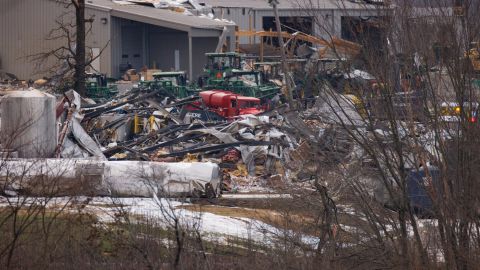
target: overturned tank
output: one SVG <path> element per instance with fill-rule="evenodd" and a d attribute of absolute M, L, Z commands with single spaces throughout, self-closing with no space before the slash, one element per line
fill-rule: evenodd
<path fill-rule="evenodd" d="M 57 133 L 56 128 L 55 105 L 56 101 L 55 97 L 37 90 L 30 90 L 26 91 L 14 91 L 3 97 L 0 103 L 0 114 L 2 117 L 2 124 L 0 130 L 0 140 L 3 149 L 7 149 L 17 152 L 19 158 L 43 158 L 52 157 L 57 144 Z"/>
<path fill-rule="evenodd" d="M 70 195 L 132 197 L 149 197 L 153 195 L 166 196 L 216 197 L 219 193 L 221 176 L 219 166 L 213 163 L 170 163 L 135 161 L 115 161 L 72 159 L 12 159 L 4 162 L 4 166 L 0 167 L 0 187 L 4 188 L 1 192 L 7 193 L 6 191 L 36 196 L 46 196 L 50 197 Z"/>

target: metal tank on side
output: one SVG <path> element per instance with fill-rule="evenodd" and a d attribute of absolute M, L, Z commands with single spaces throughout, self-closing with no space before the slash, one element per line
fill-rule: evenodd
<path fill-rule="evenodd" d="M 44 158 L 53 156 L 57 143 L 56 119 L 55 112 L 56 100 L 54 96 L 47 94 L 35 89 L 31 89 L 26 91 L 13 91 L 1 99 L 0 104 L 0 114 L 2 117 L 2 124 L 0 130 L 0 140 L 3 148 L 12 151 L 17 151 L 20 158 Z"/>

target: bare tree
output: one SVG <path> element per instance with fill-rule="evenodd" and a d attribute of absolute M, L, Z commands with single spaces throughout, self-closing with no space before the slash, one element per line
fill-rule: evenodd
<path fill-rule="evenodd" d="M 57 27 L 51 30 L 47 36 L 46 40 L 56 41 L 64 44 L 49 51 L 28 56 L 28 58 L 39 65 L 39 73 L 48 73 L 60 88 L 67 88 L 64 90 L 69 90 L 69 86 L 73 87 L 80 95 L 85 96 L 86 92 L 85 75 L 86 67 L 90 66 L 102 53 L 108 45 L 108 43 L 101 49 L 99 55 L 95 56 L 91 55 L 88 51 L 89 49 L 86 45 L 86 38 L 92 30 L 92 24 L 95 19 L 93 15 L 86 19 L 85 8 L 85 0 L 57 0 L 57 4 L 62 5 L 66 11 L 62 15 L 55 19 Z M 46 67 L 43 65 L 51 59 L 55 59 L 54 64 Z M 61 86 L 66 83 L 65 87 Z"/>
<path fill-rule="evenodd" d="M 427 0 L 422 3 L 425 8 L 417 8 L 408 1 L 398 1 L 396 5 L 365 5 L 369 18 L 349 10 L 350 2 L 339 2 L 338 9 L 346 19 L 357 19 L 352 26 L 352 36 L 363 48 L 360 58 L 342 62 L 343 56 L 337 48 L 332 48 L 340 64 L 335 71 L 339 76 L 332 78 L 323 70 L 314 70 L 322 83 L 314 108 L 301 112 L 298 118 L 317 120 L 322 132 L 313 138 L 302 125 L 298 131 L 309 145 L 315 161 L 319 164 L 312 184 L 318 192 L 319 209 L 324 212 L 319 224 L 323 235 L 333 235 L 332 228 L 339 221 L 340 233 L 351 238 L 347 241 L 322 236 L 323 243 L 318 248 L 319 260 L 330 263 L 326 267 L 350 265 L 346 261 L 355 258 L 353 265 L 361 263 L 369 267 L 399 267 L 403 269 L 439 267 L 450 269 L 473 269 L 478 263 L 478 216 L 479 212 L 478 179 L 474 171 L 478 170 L 478 150 L 476 146 L 478 100 L 477 75 L 472 65 L 470 54 L 471 44 L 479 40 L 479 25 L 473 14 L 478 14 L 479 4 L 475 1 L 464 1 L 455 9 Z M 332 29 L 315 11 L 322 5 L 315 1 L 298 1 L 307 15 L 313 17 L 317 27 L 333 39 Z M 348 137 L 350 155 L 339 155 L 342 139 L 339 133 Z M 334 253 L 321 248 L 331 242 Z M 429 203 L 420 204 L 414 196 L 420 196 Z M 368 27 L 375 26 L 376 40 Z M 341 211 L 349 207 L 353 208 L 349 213 Z M 367 71 L 370 75 L 363 75 L 359 70 Z M 357 22 L 367 21 L 363 26 Z"/>
<path fill-rule="evenodd" d="M 86 37 L 86 29 L 85 25 L 86 21 L 85 16 L 85 0 L 70 0 L 75 9 L 76 27 L 76 39 L 75 62 L 75 67 L 74 65 L 75 72 L 74 76 L 75 82 L 74 88 L 79 94 L 83 96 L 86 94 L 85 77 L 85 67 L 87 66 L 86 59 L 85 43 Z"/>

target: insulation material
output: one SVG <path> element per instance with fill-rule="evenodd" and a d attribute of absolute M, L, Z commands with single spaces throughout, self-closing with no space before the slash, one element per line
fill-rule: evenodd
<path fill-rule="evenodd" d="M 63 147 L 61 154 L 62 159 L 63 158 L 88 158 L 89 156 L 88 152 L 87 152 L 80 147 L 71 140 L 67 138 L 66 138 L 64 142 Z"/>
<path fill-rule="evenodd" d="M 72 118 L 72 133 L 76 140 L 81 146 L 84 149 L 93 156 L 98 158 L 105 159 L 105 157 L 102 152 L 100 148 L 92 138 L 88 135 L 80 124 L 78 120 L 74 118 L 73 120 Z"/>

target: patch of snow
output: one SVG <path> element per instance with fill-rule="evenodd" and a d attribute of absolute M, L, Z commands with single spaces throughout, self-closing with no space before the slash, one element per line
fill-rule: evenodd
<path fill-rule="evenodd" d="M 294 198 L 290 195 L 292 194 L 251 194 L 245 193 L 243 194 L 224 194 L 221 196 L 222 198 L 235 199 L 263 199 L 282 198 Z"/>
<path fill-rule="evenodd" d="M 7 207 L 11 202 L 27 200 L 23 205 L 42 203 L 47 203 L 47 207 L 59 209 L 64 206 L 69 205 L 64 210 L 78 213 L 78 211 L 95 215 L 98 219 L 100 223 L 111 223 L 116 221 L 116 216 L 123 211 L 131 215 L 143 217 L 153 220 L 158 221 L 160 226 L 167 225 L 173 220 L 167 220 L 174 216 L 178 217 L 181 221 L 181 224 L 189 228 L 198 228 L 202 235 L 208 239 L 213 237 L 223 236 L 235 238 L 250 239 L 255 242 L 267 245 L 273 245 L 273 239 L 278 235 L 293 235 L 293 232 L 279 229 L 258 220 L 247 218 L 228 217 L 206 212 L 201 213 L 184 209 L 178 207 L 186 204 L 173 200 L 161 198 L 125 198 L 95 197 L 91 198 L 85 197 L 61 197 L 49 199 L 45 198 L 8 198 L 0 196 L 0 207 Z M 315 237 L 303 235 L 300 240 L 305 244 L 314 247 L 318 244 L 319 239 Z M 75 205 L 80 205 L 83 207 L 75 207 Z"/>

